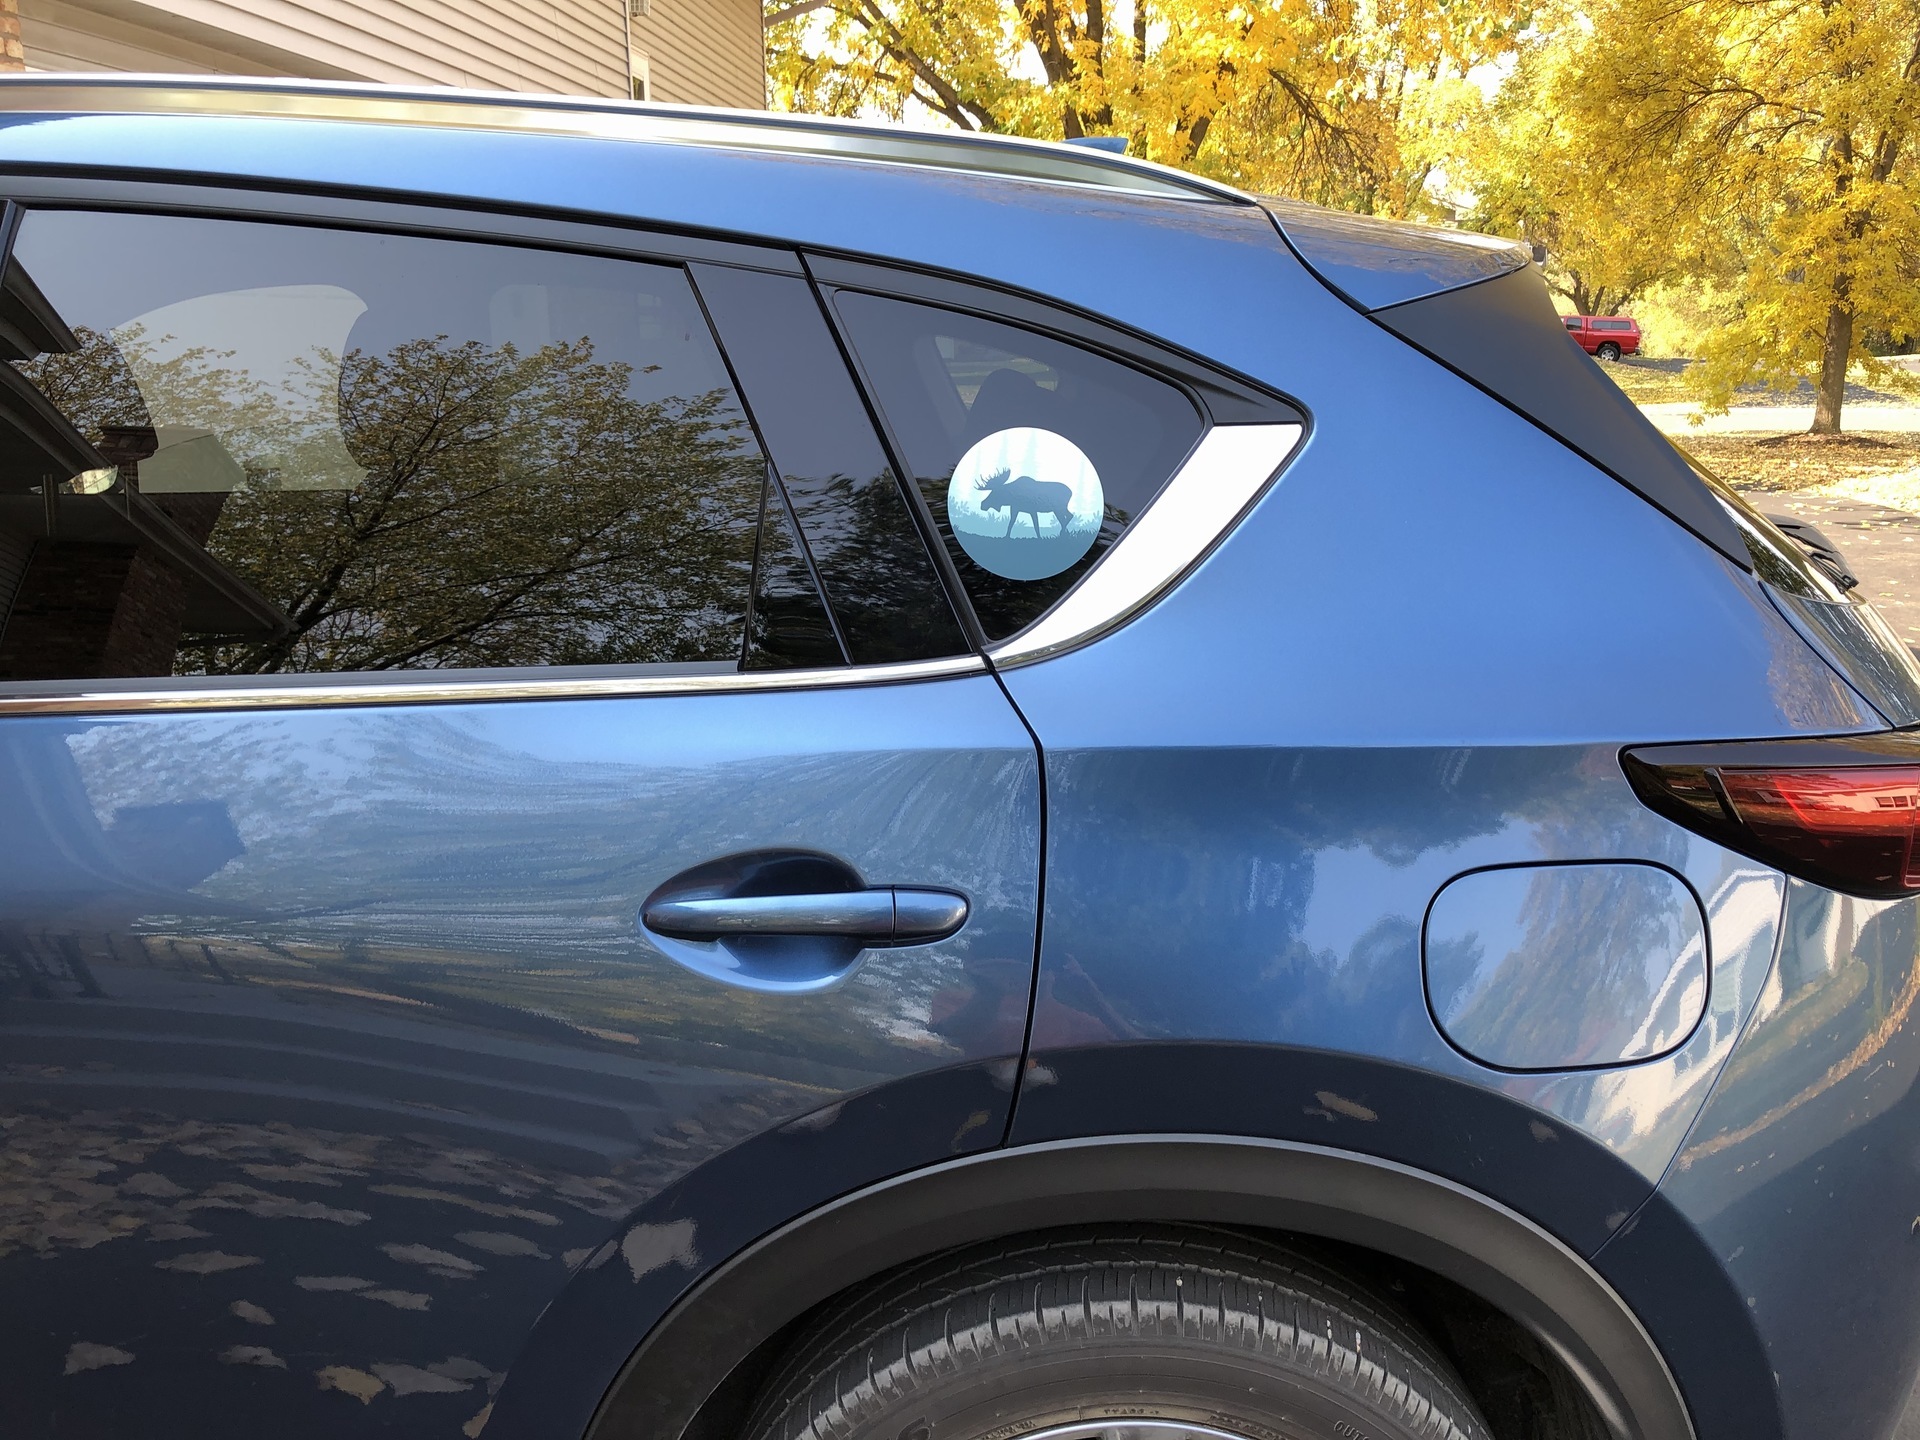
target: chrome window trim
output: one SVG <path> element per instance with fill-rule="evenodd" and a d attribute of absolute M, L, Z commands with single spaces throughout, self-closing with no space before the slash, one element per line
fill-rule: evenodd
<path fill-rule="evenodd" d="M 1203 436 L 1182 466 L 1090 572 L 1056 605 L 1027 629 L 987 650 L 996 667 L 1032 663 L 1080 645 L 1125 623 L 1174 588 L 1224 537 L 1278 476 L 1306 431 L 1303 423 L 1216 425 Z"/>
<path fill-rule="evenodd" d="M 0 680 L 0 715 L 94 715 L 460 703 L 788 690 L 897 683 L 985 672 L 993 666 L 1018 666 L 1076 647 L 1125 624 L 1169 592 L 1233 527 L 1291 458 L 1307 428 L 1304 421 L 1215 424 L 1098 565 L 1034 625 L 978 654 L 882 665 L 699 674 L 635 674 L 630 669 L 603 676 L 401 680 L 343 672 L 338 680 L 264 686 L 239 676 L 233 685 L 169 686 L 158 676 L 150 687 L 88 690 L 86 681 L 34 682 L 34 693 L 8 693 Z M 0 166 L 0 193 L 29 208 L 123 209 L 260 222 L 306 224 L 571 250 L 657 263 L 716 263 L 805 275 L 799 254 L 788 247 L 686 237 L 612 223 L 527 216 L 422 200 L 384 200 L 163 181 L 7 172 Z M 1008 323 L 1036 323 L 979 303 L 968 310 Z M 1075 344 L 1088 341 L 1049 324 L 1043 328 Z M 889 286 L 883 292 L 921 299 L 915 290 Z M 921 274 L 887 267 L 889 279 Z M 0 78 L 0 112 L 9 83 Z"/>
<path fill-rule="evenodd" d="M 939 308 L 1039 333 L 1095 353 L 1183 389 L 1212 423 L 1234 425 L 1304 420 L 1302 408 L 1263 384 L 1225 369 L 1209 357 L 1180 349 L 1155 336 L 1131 328 L 1100 313 L 1070 306 L 1059 299 L 979 277 L 937 272 L 892 261 L 867 259 L 806 249 L 802 252 L 805 268 L 830 297 L 842 291 L 857 292 Z M 850 350 L 857 350 L 835 311 L 835 322 Z"/>
<path fill-rule="evenodd" d="M 805 276 L 796 248 L 776 240 L 726 239 L 686 234 L 642 220 L 587 212 L 527 213 L 502 200 L 497 206 L 467 197 L 413 194 L 345 195 L 321 189 L 289 190 L 235 180 L 217 185 L 164 179 L 48 173 L 0 163 L 0 193 L 31 213 L 34 209 L 138 213 L 386 233 L 597 255 L 615 259 L 670 265 L 710 263 Z"/>
<path fill-rule="evenodd" d="M 903 683 L 988 673 L 981 656 L 970 654 L 932 660 L 831 668 L 705 673 L 618 673 L 601 676 L 542 679 L 531 669 L 525 679 L 447 680 L 368 680 L 343 671 L 336 683 L 258 685 L 243 683 L 203 688 L 167 687 L 161 682 L 148 689 L 89 690 L 81 688 L 33 694 L 0 694 L 0 716 L 96 715 L 410 705 L 770 692 Z"/>
<path fill-rule="evenodd" d="M 537 668 L 512 677 L 430 678 L 431 672 L 410 672 L 409 678 L 354 672 L 302 677 L 300 684 L 273 683 L 266 677 L 231 677 L 230 683 L 169 684 L 168 676 L 103 683 L 110 688 L 90 688 L 87 679 L 25 683 L 27 694 L 0 680 L 0 717 L 240 711 L 761 692 L 901 683 L 987 672 L 987 664 L 978 654 L 921 661 L 811 669 L 695 672 L 681 666 L 609 667 L 607 673 L 542 676 Z M 659 264 L 717 263 L 805 276 L 792 248 L 678 236 L 670 232 L 437 204 L 158 181 L 0 172 L 0 194 L 28 208 L 122 210 L 263 223 L 290 223 L 496 244 L 521 244 Z"/>

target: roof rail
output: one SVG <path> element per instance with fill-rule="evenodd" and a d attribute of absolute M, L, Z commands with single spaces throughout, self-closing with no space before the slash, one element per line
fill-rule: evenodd
<path fill-rule="evenodd" d="M 1252 199 L 1229 187 L 1161 165 L 1058 143 L 975 133 L 924 131 L 870 122 L 612 100 L 433 87 L 400 87 L 358 82 L 157 75 L 37 74 L 0 77 L 0 113 L 204 115 L 307 119 L 565 135 L 769 152 L 956 170 L 1166 198 L 1249 205 Z"/>

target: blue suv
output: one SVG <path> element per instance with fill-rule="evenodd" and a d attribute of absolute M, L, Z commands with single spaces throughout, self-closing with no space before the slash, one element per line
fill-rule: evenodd
<path fill-rule="evenodd" d="M 1655 432 L 1567 336 L 1525 251 L 1273 201 L 1085 148 L 759 116 L 320 84 L 26 76 L 0 92 L 0 1412 L 8 1438 L 725 1440 L 1880 1440 L 1920 1359 L 1920 966 L 1920 671 L 1868 604 Z"/>

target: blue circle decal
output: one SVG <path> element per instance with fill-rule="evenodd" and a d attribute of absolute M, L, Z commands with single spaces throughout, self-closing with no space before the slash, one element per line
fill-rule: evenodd
<path fill-rule="evenodd" d="M 990 573 L 1016 580 L 1039 580 L 1062 573 L 1088 552 L 1099 532 L 1104 514 L 1104 494 L 1098 475 L 1086 455 L 1067 438 L 1042 428 L 1016 427 L 991 433 L 968 449 L 956 467 L 948 487 L 947 513 L 954 536 L 970 558 Z"/>

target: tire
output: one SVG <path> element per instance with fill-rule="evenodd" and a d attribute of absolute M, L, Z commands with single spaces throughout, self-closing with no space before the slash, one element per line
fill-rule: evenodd
<path fill-rule="evenodd" d="M 1404 1314 L 1313 1261 L 1226 1231 L 1128 1229 L 971 1250 L 926 1261 L 830 1312 L 798 1339 L 760 1397 L 744 1434 L 751 1440 L 1217 1440 L 1488 1440 L 1489 1432 L 1452 1369 Z"/>
<path fill-rule="evenodd" d="M 1601 343 L 1597 348 L 1596 353 L 1598 359 L 1610 362 L 1618 361 L 1621 357 L 1622 353 L 1620 346 L 1614 342 L 1609 341 Z"/>

